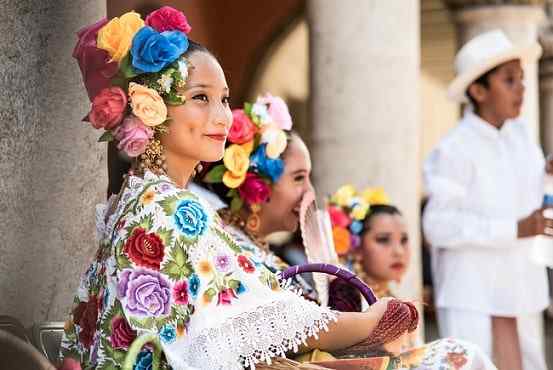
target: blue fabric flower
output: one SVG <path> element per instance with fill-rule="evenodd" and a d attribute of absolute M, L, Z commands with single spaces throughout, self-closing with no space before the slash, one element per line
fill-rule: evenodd
<path fill-rule="evenodd" d="M 137 357 L 133 370 L 151 370 L 152 368 L 152 353 L 148 351 L 143 351 L 145 352 L 140 352 Z"/>
<path fill-rule="evenodd" d="M 250 157 L 250 165 L 254 168 L 261 174 L 266 176 L 270 178 L 273 183 L 276 183 L 283 173 L 284 169 L 284 164 L 283 160 L 279 159 L 273 159 L 269 158 L 266 154 L 266 144 L 261 144 L 255 152 Z"/>
<path fill-rule="evenodd" d="M 159 333 L 159 335 L 161 339 L 165 344 L 169 344 L 173 343 L 176 339 L 176 331 L 173 325 L 169 324 L 165 324 L 167 325 L 164 325 Z"/>
<path fill-rule="evenodd" d="M 189 291 L 190 293 L 193 298 L 197 298 L 197 296 L 200 286 L 200 281 L 199 277 L 195 274 L 192 274 L 189 280 Z"/>
<path fill-rule="evenodd" d="M 150 27 L 146 26 L 140 29 L 133 38 L 131 50 L 132 60 L 133 67 L 139 71 L 147 73 L 158 72 L 177 59 L 188 49 L 189 43 L 187 36 L 183 33 L 179 31 L 168 31 L 160 33 Z"/>
<path fill-rule="evenodd" d="M 355 234 L 360 234 L 363 228 L 363 226 L 362 222 L 356 220 L 352 222 L 349 227 L 351 232 Z"/>
<path fill-rule="evenodd" d="M 199 202 L 187 199 L 180 202 L 177 207 L 174 216 L 174 220 L 177 227 L 183 234 L 189 238 L 195 238 L 203 234 L 206 230 L 208 226 L 208 216 Z"/>

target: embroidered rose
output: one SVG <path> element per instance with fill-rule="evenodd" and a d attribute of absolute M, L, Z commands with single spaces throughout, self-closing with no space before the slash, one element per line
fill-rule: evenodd
<path fill-rule="evenodd" d="M 195 238 L 204 234 L 207 229 L 209 222 L 208 216 L 199 202 L 187 199 L 180 202 L 177 207 L 174 216 L 174 221 L 178 229 L 186 236 L 190 238 Z"/>
<path fill-rule="evenodd" d="M 124 91 L 119 87 L 109 87 L 101 90 L 99 94 L 94 97 L 90 111 L 84 120 L 89 121 L 94 128 L 110 130 L 116 127 L 122 121 L 127 105 L 127 97 Z"/>
<path fill-rule="evenodd" d="M 154 134 L 152 129 L 144 125 L 141 120 L 132 115 L 123 120 L 123 123 L 115 129 L 114 134 L 115 139 L 118 141 L 117 148 L 125 152 L 131 158 L 136 157 L 145 151 Z"/>
<path fill-rule="evenodd" d="M 271 117 L 273 122 L 282 130 L 291 130 L 292 126 L 292 119 L 287 106 L 283 99 L 279 97 L 272 96 L 271 94 L 267 93 L 265 96 L 258 98 L 257 102 L 267 105 L 267 109 L 268 113 Z"/>
<path fill-rule="evenodd" d="M 255 267 L 253 263 L 245 256 L 243 255 L 239 255 L 237 259 L 238 261 L 239 266 L 246 272 L 248 273 L 252 273 L 255 271 Z"/>
<path fill-rule="evenodd" d="M 162 275 L 157 272 L 139 268 L 134 270 L 128 269 L 124 270 L 121 274 L 118 289 L 119 297 L 125 300 L 126 309 L 133 315 L 155 317 L 169 314 L 170 308 L 171 289 L 169 284 Z"/>
<path fill-rule="evenodd" d="M 108 52 L 113 61 L 119 62 L 128 54 L 133 38 L 139 29 L 140 29 L 144 26 L 144 22 L 138 13 L 134 12 L 128 12 L 120 17 L 116 17 L 112 19 L 104 26 L 99 30 L 98 35 L 97 44 L 98 48 L 102 49 Z"/>
<path fill-rule="evenodd" d="M 112 331 L 110 338 L 111 344 L 114 349 L 127 349 L 136 337 L 136 331 L 133 330 L 123 316 L 117 316 L 112 319 L 111 323 Z"/>
<path fill-rule="evenodd" d="M 238 144 L 243 144 L 248 142 L 252 140 L 256 132 L 256 127 L 254 124 L 244 112 L 242 109 L 236 109 L 232 111 L 233 115 L 233 121 L 229 133 L 228 138 L 231 143 Z"/>
<path fill-rule="evenodd" d="M 80 302 L 73 312 L 73 317 L 74 323 L 80 326 L 79 337 L 80 343 L 86 348 L 90 348 L 93 342 L 94 335 L 96 331 L 96 324 L 98 316 L 98 312 L 97 297 L 93 295 L 89 297 L 88 302 Z"/>
<path fill-rule="evenodd" d="M 217 305 L 229 305 L 232 303 L 232 299 L 237 297 L 232 289 L 226 289 L 219 292 L 218 297 Z"/>
<path fill-rule="evenodd" d="M 139 84 L 131 82 L 128 89 L 130 102 L 133 114 L 139 118 L 146 126 L 153 127 L 158 126 L 167 120 L 167 107 L 158 92 L 154 90 Z"/>
<path fill-rule="evenodd" d="M 148 233 L 142 228 L 135 228 L 132 233 L 132 234 L 127 240 L 124 246 L 124 252 L 136 265 L 150 268 L 155 270 L 159 270 L 162 259 L 163 260 L 165 247 L 162 241 L 158 235 L 154 233 Z"/>
<path fill-rule="evenodd" d="M 271 189 L 267 182 L 254 173 L 247 173 L 245 180 L 242 184 L 238 189 L 241 198 L 249 205 L 262 203 L 267 202 L 271 194 Z"/>
<path fill-rule="evenodd" d="M 189 43 L 187 36 L 183 33 L 178 31 L 168 31 L 160 33 L 151 27 L 146 26 L 139 30 L 133 39 L 131 48 L 132 62 L 133 67 L 141 72 L 150 73 L 158 72 L 176 60 L 188 49 Z"/>
<path fill-rule="evenodd" d="M 185 305 L 187 305 L 189 301 L 188 294 L 188 282 L 185 280 L 176 283 L 173 287 L 173 299 L 176 304 Z"/>
<path fill-rule="evenodd" d="M 186 16 L 180 11 L 176 9 L 169 6 L 164 6 L 151 13 L 147 16 L 145 20 L 145 24 L 153 28 L 158 32 L 171 31 L 179 31 L 187 34 L 191 31 L 191 27 L 188 22 Z"/>

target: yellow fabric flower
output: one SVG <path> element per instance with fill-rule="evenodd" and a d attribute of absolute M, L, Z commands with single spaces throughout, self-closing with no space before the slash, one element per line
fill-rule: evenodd
<path fill-rule="evenodd" d="M 133 114 L 139 118 L 146 126 L 153 127 L 161 124 L 167 120 L 167 107 L 158 92 L 154 90 L 139 84 L 132 82 L 129 85 L 129 99 Z"/>
<path fill-rule="evenodd" d="M 356 192 L 355 188 L 351 185 L 347 184 L 349 185 L 344 185 L 337 190 L 335 194 L 331 197 L 331 201 L 342 207 L 349 206 L 350 203 Z"/>
<path fill-rule="evenodd" d="M 240 177 L 245 175 L 249 167 L 250 163 L 249 156 L 246 150 L 242 146 L 237 144 L 233 144 L 226 149 L 224 155 L 223 160 L 224 164 L 228 171 L 230 171 L 234 177 Z"/>
<path fill-rule="evenodd" d="M 243 144 L 241 144 L 242 147 L 246 152 L 249 156 L 253 151 L 254 145 L 254 140 L 252 140 Z"/>
<path fill-rule="evenodd" d="M 348 230 L 344 228 L 340 227 L 333 227 L 332 231 L 335 248 L 338 255 L 344 255 L 348 253 L 350 249 L 351 245 L 350 234 Z"/>
<path fill-rule="evenodd" d="M 227 170 L 223 176 L 222 182 L 226 185 L 224 186 L 226 186 L 231 189 L 238 188 L 245 180 L 246 176 L 245 172 L 244 174 L 239 176 L 235 176 L 232 172 L 228 171 Z"/>
<path fill-rule="evenodd" d="M 390 200 L 383 188 L 368 188 L 363 191 L 361 195 L 365 201 L 372 205 L 378 204 L 382 205 L 386 205 L 390 204 Z"/>
<path fill-rule="evenodd" d="M 267 143 L 266 149 L 266 153 L 268 157 L 272 159 L 276 159 L 283 153 L 287 146 L 287 140 L 286 135 L 284 131 L 275 127 L 270 127 L 263 132 L 262 137 L 262 142 Z"/>
<path fill-rule="evenodd" d="M 120 62 L 128 53 L 131 46 L 134 35 L 144 26 L 144 22 L 138 13 L 132 11 L 127 13 L 126 13 L 120 17 L 116 17 L 112 19 L 98 31 L 97 46 L 98 48 L 107 51 L 110 56 L 112 61 Z"/>
<path fill-rule="evenodd" d="M 352 217 L 357 220 L 360 221 L 364 219 L 369 209 L 369 205 L 365 203 L 363 203 L 355 205 L 351 212 L 351 217 Z"/>

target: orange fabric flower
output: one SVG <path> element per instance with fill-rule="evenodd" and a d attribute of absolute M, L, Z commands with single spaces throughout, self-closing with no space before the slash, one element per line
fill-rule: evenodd
<path fill-rule="evenodd" d="M 350 249 L 351 245 L 350 234 L 348 230 L 344 228 L 340 227 L 333 227 L 332 232 L 336 251 L 338 255 L 344 255 L 348 253 Z"/>

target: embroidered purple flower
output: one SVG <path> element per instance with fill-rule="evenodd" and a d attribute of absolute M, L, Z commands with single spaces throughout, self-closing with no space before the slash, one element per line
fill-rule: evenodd
<path fill-rule="evenodd" d="M 231 260 L 230 256 L 223 254 L 221 254 L 215 257 L 215 265 L 216 269 L 220 272 L 225 273 L 229 272 L 232 266 L 231 264 Z"/>
<path fill-rule="evenodd" d="M 174 326 L 170 324 L 165 324 L 167 325 L 164 325 L 159 333 L 159 335 L 162 341 L 166 344 L 170 344 L 174 342 L 176 338 L 176 331 Z"/>
<path fill-rule="evenodd" d="M 191 295 L 193 298 L 197 298 L 200 286 L 200 281 L 199 277 L 195 274 L 194 274 L 190 277 L 189 282 L 189 291 Z"/>
<path fill-rule="evenodd" d="M 188 298 L 188 282 L 185 280 L 176 283 L 173 287 L 173 298 L 175 303 L 177 304 L 184 305 L 188 304 L 189 299 Z"/>
<path fill-rule="evenodd" d="M 144 269 L 127 269 L 122 272 L 118 288 L 119 297 L 125 300 L 125 305 L 129 312 L 135 315 L 142 316 L 157 316 L 170 314 L 170 305 L 171 291 L 169 283 L 164 279 L 162 275 L 155 271 L 151 271 Z"/>
<path fill-rule="evenodd" d="M 171 185 L 168 183 L 162 183 L 160 186 L 160 191 L 163 193 L 169 191 L 171 189 Z"/>

